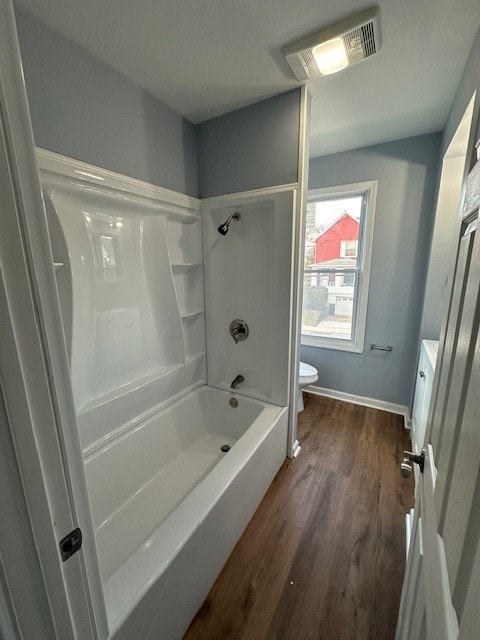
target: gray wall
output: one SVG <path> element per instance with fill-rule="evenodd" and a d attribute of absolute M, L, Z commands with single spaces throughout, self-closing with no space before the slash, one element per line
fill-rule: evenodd
<path fill-rule="evenodd" d="M 319 372 L 318 386 L 404 405 L 410 405 L 413 389 L 425 279 L 434 211 L 434 199 L 441 135 L 437 133 L 395 141 L 323 157 L 310 159 L 309 189 L 378 179 L 378 188 L 364 354 L 360 354 L 303 346 L 300 359 L 317 367 Z M 393 353 L 372 352 L 369 347 L 372 342 L 394 345 Z"/>
<path fill-rule="evenodd" d="M 300 90 L 295 90 L 209 120 L 197 126 L 198 169 L 199 175 L 199 194 L 202 198 L 290 183 L 297 181 L 300 107 Z"/>
<path fill-rule="evenodd" d="M 480 29 L 477 34 L 455 96 L 444 130 L 442 141 L 441 155 L 444 155 L 462 118 L 466 108 L 474 92 L 477 91 L 476 101 L 473 117 L 478 126 L 479 122 L 480 102 Z M 477 130 L 479 134 L 476 139 L 480 136 L 480 126 Z"/>
<path fill-rule="evenodd" d="M 421 332 L 421 337 L 438 339 L 448 307 L 448 298 L 451 284 L 448 279 L 455 253 L 456 243 L 455 235 L 458 201 L 455 196 L 455 188 L 450 188 L 441 184 L 439 192 L 442 196 L 441 203 L 442 207 L 451 205 L 450 211 L 441 210 L 437 212 L 428 277 Z M 471 141 L 467 156 L 467 172 L 474 162 L 475 154 L 473 145 L 480 135 L 479 123 L 480 101 L 480 29 L 476 37 L 454 99 L 443 135 L 440 156 L 444 157 L 474 92 L 477 91 L 473 115 L 473 129 L 478 132 Z M 452 166 L 458 159 L 451 158 L 446 161 L 449 165 L 448 175 L 452 178 Z M 453 167 L 453 174 L 457 173 L 457 176 L 463 172 L 463 158 L 460 166 Z"/>
<path fill-rule="evenodd" d="M 50 28 L 20 7 L 16 5 L 17 26 L 36 145 L 64 155 L 184 193 L 197 196 L 197 189 L 195 127 L 176 112 L 72 41 Z"/>

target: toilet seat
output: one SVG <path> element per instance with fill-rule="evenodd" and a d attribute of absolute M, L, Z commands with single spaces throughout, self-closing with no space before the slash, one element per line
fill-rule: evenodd
<path fill-rule="evenodd" d="M 318 372 L 316 368 L 303 362 L 299 362 L 299 385 L 298 394 L 297 409 L 300 413 L 304 408 L 302 388 L 312 385 L 318 380 Z"/>
<path fill-rule="evenodd" d="M 300 362 L 299 369 L 299 386 L 306 386 L 315 383 L 318 379 L 318 372 L 316 368 L 312 366 L 302 362 Z"/>

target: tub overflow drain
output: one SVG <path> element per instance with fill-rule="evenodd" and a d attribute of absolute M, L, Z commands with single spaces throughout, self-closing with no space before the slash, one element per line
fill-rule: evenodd
<path fill-rule="evenodd" d="M 231 448 L 230 445 L 226 444 L 225 444 L 221 446 L 221 451 L 224 452 L 228 452 L 230 449 Z"/>

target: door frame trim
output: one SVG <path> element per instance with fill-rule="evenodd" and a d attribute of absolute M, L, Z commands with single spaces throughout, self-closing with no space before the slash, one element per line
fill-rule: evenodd
<path fill-rule="evenodd" d="M 43 592 L 48 599 L 52 621 L 57 637 L 62 640 L 81 637 L 87 640 L 107 637 L 108 629 L 85 479 L 68 372 L 68 365 L 45 212 L 42 201 L 29 110 L 24 81 L 12 0 L 0 0 L 0 104 L 1 110 L 0 153 L 3 157 L 0 170 L 4 223 L 0 240 L 0 294 L 4 301 L 0 308 L 0 375 L 10 432 L 15 448 L 16 462 L 23 486 L 36 552 L 43 573 Z M 60 558 L 58 541 L 80 523 L 86 543 L 82 550 L 65 563 Z M 5 571 L 15 571 L 15 558 L 0 549 Z M 21 605 L 18 594 L 10 590 L 10 600 L 15 609 Z"/>

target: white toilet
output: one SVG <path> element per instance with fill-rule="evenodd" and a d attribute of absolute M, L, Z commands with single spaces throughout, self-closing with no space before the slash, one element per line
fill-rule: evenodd
<path fill-rule="evenodd" d="M 304 409 L 303 396 L 302 388 L 314 384 L 318 379 L 318 372 L 316 368 L 303 362 L 299 362 L 299 386 L 298 403 L 297 407 L 299 413 Z"/>

